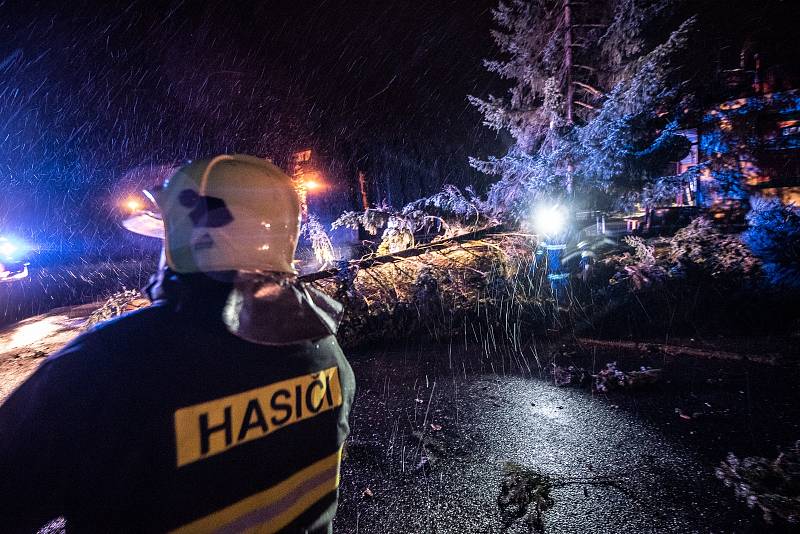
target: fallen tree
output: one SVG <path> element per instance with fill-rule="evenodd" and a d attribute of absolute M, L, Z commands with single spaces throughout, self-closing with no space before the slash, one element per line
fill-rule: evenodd
<path fill-rule="evenodd" d="M 339 337 L 345 346 L 407 338 L 413 335 L 439 341 L 462 335 L 466 341 L 485 343 L 488 338 L 498 344 L 508 342 L 519 343 L 541 323 L 548 294 L 543 289 L 541 269 L 534 269 L 536 242 L 526 235 L 507 233 L 495 233 L 496 228 L 479 231 L 443 242 L 437 242 L 396 254 L 341 264 L 339 271 L 329 270 L 303 278 L 345 304 L 345 315 Z"/>

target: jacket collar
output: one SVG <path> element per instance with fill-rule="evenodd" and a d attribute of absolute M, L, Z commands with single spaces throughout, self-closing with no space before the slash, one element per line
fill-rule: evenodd
<path fill-rule="evenodd" d="M 151 301 L 165 303 L 177 313 L 194 317 L 206 323 L 224 324 L 229 332 L 250 342 L 267 345 L 284 345 L 323 338 L 336 333 L 343 314 L 343 308 L 341 304 L 323 293 L 294 279 L 277 279 L 269 276 L 229 271 L 212 273 L 178 274 L 165 266 L 152 276 L 145 290 Z"/>

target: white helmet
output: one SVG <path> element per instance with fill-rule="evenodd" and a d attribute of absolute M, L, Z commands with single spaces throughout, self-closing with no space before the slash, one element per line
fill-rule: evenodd
<path fill-rule="evenodd" d="M 164 226 L 164 250 L 168 266 L 177 273 L 225 271 L 268 272 L 296 273 L 292 264 L 297 244 L 300 225 L 300 202 L 290 177 L 274 165 L 263 159 L 244 155 L 220 155 L 211 159 L 195 161 L 181 168 L 159 188 L 150 192 L 159 207 Z"/>

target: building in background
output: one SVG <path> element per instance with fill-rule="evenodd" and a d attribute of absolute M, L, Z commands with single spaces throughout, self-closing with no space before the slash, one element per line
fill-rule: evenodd
<path fill-rule="evenodd" d="M 731 100 L 721 103 L 704 116 L 699 133 L 699 164 L 702 168 L 698 174 L 699 199 L 703 205 L 711 206 L 741 199 L 751 195 L 777 197 L 787 203 L 792 202 L 800 204 L 800 90 L 791 90 L 755 95 Z"/>
<path fill-rule="evenodd" d="M 737 67 L 720 71 L 714 87 L 717 103 L 709 107 L 699 120 L 696 128 L 685 132 L 693 148 L 685 159 L 677 164 L 677 173 L 692 177 L 690 186 L 697 191 L 692 202 L 708 207 L 734 207 L 751 196 L 768 196 L 780 198 L 783 202 L 800 204 L 800 88 L 800 65 L 777 60 L 771 65 L 758 49 L 759 45 L 749 38 L 745 38 L 740 50 Z"/>

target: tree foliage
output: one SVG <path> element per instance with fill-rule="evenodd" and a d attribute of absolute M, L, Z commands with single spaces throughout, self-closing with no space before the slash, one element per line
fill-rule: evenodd
<path fill-rule="evenodd" d="M 743 236 L 744 240 L 755 255 L 763 261 L 763 269 L 770 282 L 779 288 L 800 290 L 800 209 L 791 205 L 784 205 L 778 199 L 751 198 L 752 208 L 747 217 L 750 226 Z"/>
<path fill-rule="evenodd" d="M 725 485 L 734 489 L 736 496 L 750 507 L 759 509 L 767 523 L 772 524 L 781 521 L 794 525 L 800 524 L 800 441 L 782 452 L 773 460 L 757 456 L 740 459 L 731 452 L 716 470 L 716 475 Z"/>
<path fill-rule="evenodd" d="M 302 226 L 302 234 L 310 240 L 314 255 L 321 268 L 324 268 L 336 261 L 336 255 L 330 238 L 318 218 L 313 215 L 309 215 L 307 222 Z"/>
<path fill-rule="evenodd" d="M 648 53 L 630 61 L 623 70 L 624 74 L 610 91 L 596 116 L 580 130 L 579 141 L 586 151 L 581 170 L 589 186 L 611 192 L 623 198 L 648 201 L 657 188 L 666 188 L 668 193 L 661 192 L 659 196 L 670 196 L 669 191 L 681 186 L 682 180 L 661 176 L 667 162 L 679 160 L 689 149 L 688 139 L 678 133 L 681 101 L 680 66 L 675 60 L 687 45 L 695 21 L 690 17 L 661 44 Z"/>
<path fill-rule="evenodd" d="M 487 69 L 512 83 L 505 97 L 490 96 L 486 99 L 470 97 L 470 101 L 483 113 L 486 126 L 511 133 L 514 143 L 502 157 L 473 158 L 470 163 L 480 171 L 501 176 L 489 193 L 489 203 L 505 216 L 518 219 L 537 198 L 580 194 L 585 203 L 602 201 L 620 204 L 669 196 L 687 177 L 662 176 L 665 163 L 679 159 L 688 151 L 688 142 L 678 131 L 686 106 L 680 57 L 690 43 L 696 22 L 692 16 L 681 20 L 677 8 L 681 0 L 610 0 L 592 4 L 591 9 L 563 0 L 510 1 L 501 3 L 493 14 L 500 29 L 492 33 L 502 58 L 485 62 Z"/>
<path fill-rule="evenodd" d="M 415 245 L 416 241 L 415 234 L 437 234 L 441 237 L 450 237 L 489 224 L 492 220 L 487 203 L 481 200 L 469 187 L 464 192 L 452 185 L 446 185 L 439 193 L 413 201 L 401 209 L 397 209 L 386 203 L 367 209 L 362 212 L 349 211 L 344 213 L 332 223 L 332 229 L 343 228 L 357 229 L 362 228 L 372 235 L 377 235 L 379 231 L 383 230 L 377 252 L 383 254 L 398 252 Z"/>

